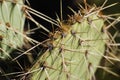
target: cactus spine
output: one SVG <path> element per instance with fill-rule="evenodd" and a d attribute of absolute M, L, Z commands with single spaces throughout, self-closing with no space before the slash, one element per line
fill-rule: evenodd
<path fill-rule="evenodd" d="M 12 50 L 18 48 L 22 47 L 23 43 L 24 43 L 23 38 L 23 36 L 21 34 L 23 34 L 24 27 L 25 17 L 25 16 L 22 10 L 23 2 L 23 0 L 1 0 L 0 3 L 0 39 L 1 37 L 0 42 L 0 50 L 1 48 L 0 54 L 0 58 L 6 59 L 6 58 L 10 57 L 9 52 L 10 54 Z M 22 33 L 20 34 L 18 33 Z"/>

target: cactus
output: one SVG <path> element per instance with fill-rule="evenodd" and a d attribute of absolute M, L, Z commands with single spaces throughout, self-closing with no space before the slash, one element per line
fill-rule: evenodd
<path fill-rule="evenodd" d="M 12 78 L 23 80 L 97 80 L 95 74 L 98 69 L 99 68 L 104 70 L 116 76 L 118 76 L 117 74 L 109 70 L 109 68 L 100 65 L 102 58 L 105 58 L 108 62 L 112 63 L 111 59 L 112 60 L 120 61 L 120 60 L 116 58 L 114 54 L 111 55 L 109 51 L 114 52 L 111 48 L 115 45 L 116 46 L 120 44 L 114 44 L 114 40 L 113 39 L 114 37 L 109 34 L 108 29 L 115 24 L 120 21 L 120 17 L 119 16 L 116 20 L 114 17 L 107 16 L 102 14 L 102 10 L 103 10 L 116 4 L 117 3 L 104 7 L 104 6 L 107 1 L 108 0 L 105 1 L 101 7 L 91 6 L 87 4 L 85 0 L 85 8 L 84 8 L 80 5 L 81 9 L 77 12 L 76 12 L 72 10 L 75 14 L 70 16 L 68 20 L 59 20 L 59 19 L 56 21 L 37 11 L 25 5 L 23 7 L 23 0 L 18 0 L 20 1 L 14 0 L 2 0 L 0 3 L 1 12 L 0 13 L 0 35 L 1 41 L 0 46 L 1 51 L 0 58 L 4 59 L 8 58 L 14 49 L 22 48 L 23 44 L 24 44 L 24 40 L 28 39 L 29 40 L 34 42 L 32 43 L 36 43 L 38 44 L 34 46 L 21 54 L 14 58 L 12 58 L 12 61 L 16 61 L 17 65 L 20 67 L 16 66 L 16 67 L 21 69 L 20 72 L 14 72 L 10 73 L 5 71 L 1 69 L 1 72 L 2 76 L 8 77 L 8 79 L 14 79 Z M 49 39 L 46 40 L 42 42 L 37 41 L 24 35 L 24 26 L 25 18 L 27 18 L 32 21 L 40 28 L 42 28 L 49 33 Z M 45 52 L 41 50 L 38 54 L 39 55 L 35 61 L 34 61 L 30 67 L 24 70 L 19 61 L 17 62 L 18 58 L 22 57 L 25 54 L 29 54 L 30 51 L 36 47 L 40 46 L 38 45 L 42 45 L 45 49 L 47 46 L 47 50 Z M 54 32 L 51 32 L 32 18 L 33 17 L 29 14 L 33 14 L 45 20 L 58 27 Z M 107 21 L 109 22 L 107 18 L 114 20 L 113 22 L 108 25 L 106 22 Z M 14 15 L 19 15 L 17 16 Z"/>
<path fill-rule="evenodd" d="M 59 28 L 54 32 L 50 38 L 44 45 L 48 47 L 48 50 L 40 56 L 36 62 L 28 72 L 28 73 L 32 73 L 31 76 L 31 80 L 95 80 L 95 72 L 99 65 L 102 58 L 103 57 L 105 57 L 105 47 L 109 41 L 110 39 L 105 28 L 106 28 L 105 20 L 102 16 L 100 8 L 92 7 L 87 10 L 83 10 L 83 12 L 81 13 L 79 12 L 70 17 L 67 22 L 63 21 L 59 21 Z"/>
<path fill-rule="evenodd" d="M 1 37 L 0 42 L 0 50 L 1 48 L 0 54 L 0 58 L 1 58 L 5 59 L 9 57 L 9 59 L 10 57 L 11 59 L 10 54 L 13 50 L 17 48 L 21 48 L 24 43 L 23 37 L 24 36 L 20 35 L 23 34 L 24 28 L 25 16 L 23 10 L 22 12 L 23 0 L 1 0 L 0 3 L 0 39 Z M 20 34 L 18 33 L 22 33 Z"/>

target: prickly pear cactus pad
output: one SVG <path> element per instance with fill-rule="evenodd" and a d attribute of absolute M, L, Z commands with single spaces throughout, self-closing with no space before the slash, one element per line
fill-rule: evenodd
<path fill-rule="evenodd" d="M 107 34 L 103 28 L 105 27 L 104 18 L 100 17 L 102 15 L 98 14 L 100 13 L 98 9 L 93 8 L 91 9 L 90 9 L 86 12 L 82 14 L 80 13 L 76 13 L 72 16 L 71 16 L 67 22 L 63 22 L 65 21 L 59 23 L 60 26 L 59 27 L 52 35 L 53 36 L 49 38 L 51 39 L 44 44 L 48 47 L 48 50 L 41 56 L 39 58 L 35 64 L 33 66 L 29 72 L 32 74 L 31 80 L 95 80 L 95 78 L 94 74 L 96 70 L 99 65 L 101 58 L 104 57 L 105 50 L 105 46 L 109 39 Z"/>
<path fill-rule="evenodd" d="M 19 33 L 23 34 L 24 24 L 25 18 L 24 14 L 22 10 L 23 2 L 23 0 L 0 0 L 0 58 L 6 58 L 8 57 L 10 52 L 14 49 L 22 46 L 24 42 L 23 43 L 23 39 L 22 35 L 18 34 Z"/>

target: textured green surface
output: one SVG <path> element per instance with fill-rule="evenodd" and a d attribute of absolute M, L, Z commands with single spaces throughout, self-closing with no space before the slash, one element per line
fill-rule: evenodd
<path fill-rule="evenodd" d="M 0 50 L 1 48 L 0 54 L 0 58 L 6 58 L 8 57 L 10 52 L 15 48 L 21 47 L 22 46 L 24 42 L 23 41 L 23 36 L 22 38 L 23 30 L 24 26 L 25 16 L 23 13 L 22 8 L 23 4 L 23 0 L 8 0 L 10 1 L 6 0 L 2 0 L 4 1 L 0 1 L 0 38 L 1 36 L 0 45 Z M 20 32 L 21 34 L 19 34 Z"/>
<path fill-rule="evenodd" d="M 94 14 L 87 17 L 85 16 L 79 21 L 81 22 L 75 22 L 75 23 L 71 25 L 67 25 L 68 30 L 67 31 L 61 30 L 64 32 L 59 33 L 60 35 L 56 37 L 58 38 L 55 40 L 51 41 L 47 43 L 49 49 L 43 54 L 32 68 L 30 71 L 31 72 L 35 70 L 37 70 L 31 75 L 33 75 L 31 79 L 32 80 L 92 80 L 90 79 L 94 78 L 94 72 L 95 72 L 100 61 L 104 54 L 105 50 L 105 44 L 107 40 L 108 37 L 107 37 L 106 33 L 102 32 L 102 30 L 104 26 L 104 21 L 102 18 L 98 18 L 97 15 L 99 14 L 95 13 Z M 66 27 L 65 25 L 61 24 L 64 30 Z M 61 34 L 66 34 L 66 36 L 62 37 L 61 36 Z"/>

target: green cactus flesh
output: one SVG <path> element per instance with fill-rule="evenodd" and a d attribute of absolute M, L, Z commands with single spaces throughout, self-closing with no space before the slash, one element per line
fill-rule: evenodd
<path fill-rule="evenodd" d="M 0 39 L 1 37 L 0 44 L 0 50 L 1 48 L 0 54 L 0 58 L 7 58 L 9 56 L 10 58 L 9 53 L 14 49 L 22 46 L 24 42 L 23 43 L 23 39 L 22 35 L 18 34 L 19 33 L 23 33 L 24 26 L 25 16 L 22 10 L 23 2 L 23 0 L 2 0 L 4 1 L 0 1 Z"/>
<path fill-rule="evenodd" d="M 104 55 L 105 51 L 105 45 L 108 40 L 108 36 L 107 35 L 103 29 L 104 26 L 105 28 L 104 19 L 102 18 L 100 18 L 98 12 L 94 12 L 92 13 L 88 13 L 92 15 L 86 15 L 82 16 L 80 20 L 75 19 L 75 17 L 72 17 L 74 21 L 74 23 L 70 24 L 70 22 L 65 24 L 64 23 L 60 23 L 60 30 L 54 32 L 57 32 L 53 35 L 55 36 L 56 34 L 57 36 L 55 40 L 53 38 L 49 40 L 51 41 L 46 42 L 47 47 L 48 45 L 48 49 L 42 56 L 41 55 L 37 61 L 29 71 L 32 75 L 31 80 L 92 80 L 90 79 L 94 80 L 95 77 L 94 74 L 96 70 L 99 65 L 101 59 Z M 75 16 L 77 15 L 79 19 L 80 15 L 79 14 L 75 14 Z"/>

